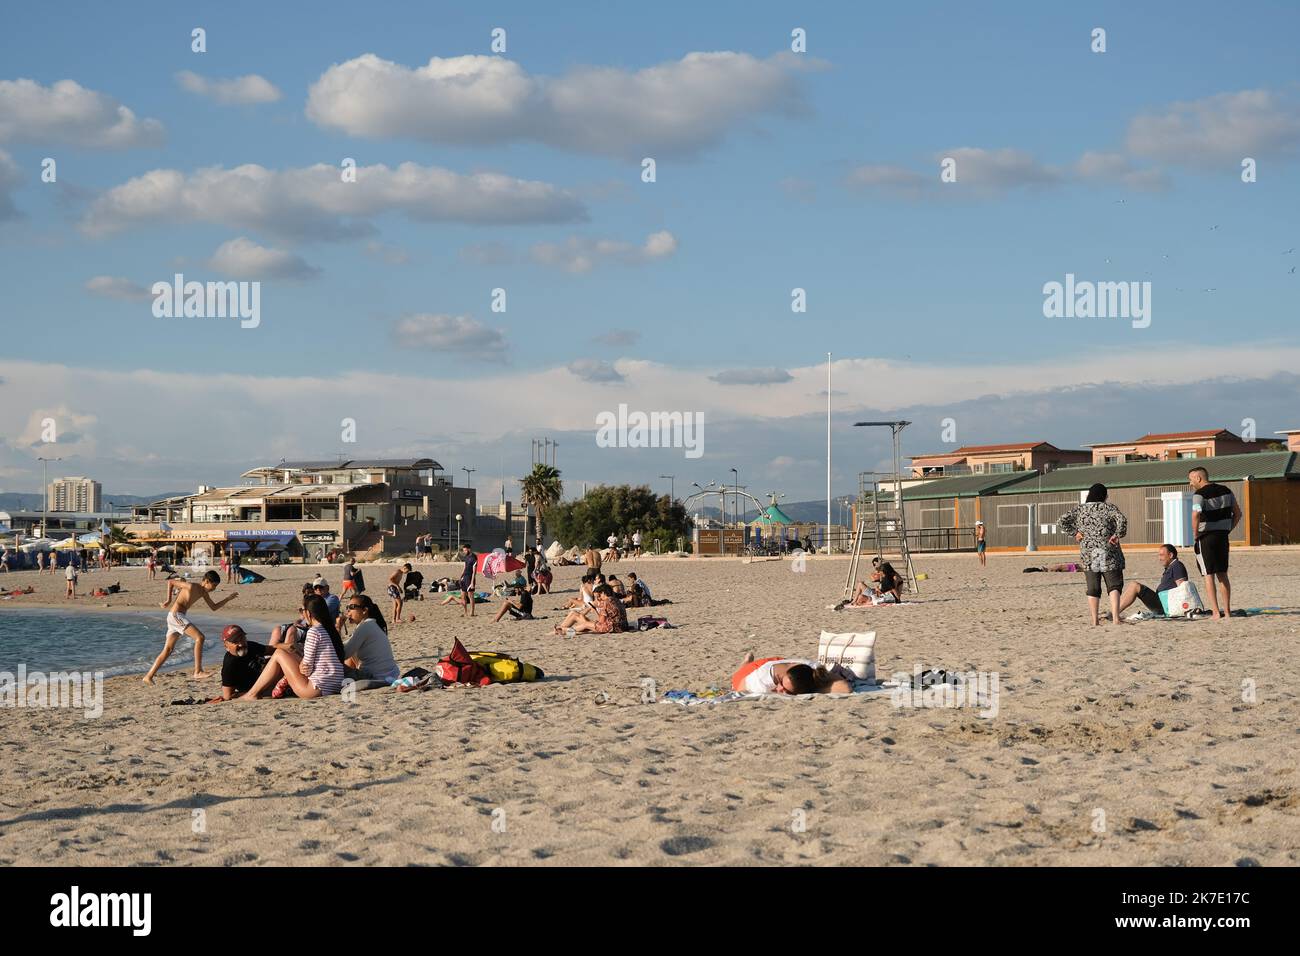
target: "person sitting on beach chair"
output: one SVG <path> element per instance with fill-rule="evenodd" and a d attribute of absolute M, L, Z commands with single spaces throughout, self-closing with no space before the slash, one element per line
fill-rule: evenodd
<path fill-rule="evenodd" d="M 769 694 L 853 693 L 853 675 L 839 664 L 831 671 L 811 661 L 776 657 L 757 659 L 751 651 L 746 655 L 740 667 L 732 676 L 732 687 L 735 691 L 752 694 Z"/>

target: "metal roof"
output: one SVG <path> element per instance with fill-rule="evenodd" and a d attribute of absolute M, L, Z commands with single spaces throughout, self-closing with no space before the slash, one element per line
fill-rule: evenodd
<path fill-rule="evenodd" d="M 415 458 L 413 459 L 380 459 L 285 461 L 277 464 L 258 466 L 245 473 L 240 477 L 254 477 L 286 471 L 331 471 L 355 469 L 383 469 L 424 470 L 431 469 L 442 470 L 442 466 L 431 458 Z"/>
<path fill-rule="evenodd" d="M 1273 478 L 1300 478 L 1300 472 L 1296 468 L 1296 452 L 1281 451 L 1203 458 L 1140 462 L 1053 470 L 1038 478 L 999 489 L 997 494 L 1014 494 L 1085 490 L 1095 483 L 1101 483 L 1110 488 L 1161 485 L 1177 485 L 1185 483 L 1190 468 L 1205 467 L 1211 481 L 1239 480 L 1249 477 L 1260 479 Z"/>
<path fill-rule="evenodd" d="M 989 473 L 940 478 L 905 487 L 902 492 L 904 500 L 928 500 L 949 498 L 976 497 L 1038 475 L 1036 470 L 1025 471 Z M 884 493 L 892 497 L 892 491 Z"/>

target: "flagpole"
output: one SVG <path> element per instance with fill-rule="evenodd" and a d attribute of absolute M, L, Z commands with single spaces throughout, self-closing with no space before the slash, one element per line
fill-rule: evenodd
<path fill-rule="evenodd" d="M 826 489 L 826 533 L 827 553 L 830 554 L 831 516 L 831 389 L 832 385 L 831 372 L 831 353 L 827 352 L 827 466 Z"/>

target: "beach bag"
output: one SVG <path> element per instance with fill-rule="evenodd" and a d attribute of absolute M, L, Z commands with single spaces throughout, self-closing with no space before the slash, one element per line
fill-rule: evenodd
<path fill-rule="evenodd" d="M 1195 585 L 1189 580 L 1168 590 L 1157 593 L 1167 616 L 1171 617 L 1186 616 L 1196 611 L 1203 610 L 1203 604 Z"/>
<path fill-rule="evenodd" d="M 493 652 L 469 652 L 472 659 L 486 670 L 493 683 L 531 682 L 539 680 L 545 676 L 543 671 L 536 666 L 504 654 Z"/>
<path fill-rule="evenodd" d="M 656 628 L 669 626 L 666 618 L 647 615 L 637 618 L 637 631 L 644 631 Z"/>
<path fill-rule="evenodd" d="M 458 639 L 455 639 L 452 652 L 437 663 L 434 670 L 444 684 L 462 683 L 483 686 L 491 683 L 492 679 L 485 668 L 470 655 Z"/>
<path fill-rule="evenodd" d="M 354 569 L 353 574 L 353 588 L 358 593 L 363 593 L 365 590 L 364 576 L 360 569 Z"/>
<path fill-rule="evenodd" d="M 824 631 L 820 635 L 817 663 L 829 669 L 841 665 L 851 672 L 858 680 L 874 683 L 876 679 L 874 646 L 876 641 L 876 631 L 861 633 L 832 633 Z"/>

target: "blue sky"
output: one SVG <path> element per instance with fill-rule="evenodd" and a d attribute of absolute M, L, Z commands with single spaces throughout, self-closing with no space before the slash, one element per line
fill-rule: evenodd
<path fill-rule="evenodd" d="M 1296 369 L 1296 233 L 1300 10 L 1290 4 L 936 4 L 924 8 L 760 3 L 621 5 L 571 2 L 544 14 L 533 4 L 236 4 L 77 4 L 12 12 L 0 45 L 0 81 L 33 80 L 38 87 L 0 87 L 0 234 L 8 343 L 0 362 L 0 485 L 31 488 L 34 423 L 49 415 L 67 423 L 69 458 L 123 492 L 157 490 L 125 457 L 143 457 L 177 482 L 232 480 L 248 458 L 407 450 L 415 440 L 450 467 L 466 456 L 527 462 L 527 434 L 559 434 L 571 449 L 592 439 L 572 408 L 697 408 L 721 426 L 699 478 L 742 462 L 798 498 L 818 495 L 818 429 L 809 423 L 770 449 L 739 437 L 815 417 L 825 352 L 835 352 L 843 409 L 965 409 L 961 441 L 1052 439 L 1063 445 L 1153 431 L 1228 425 L 1256 412 L 1261 433 L 1298 422 L 1271 418 L 1278 373 Z M 465 196 L 465 179 L 422 206 L 395 180 L 358 215 L 336 220 L 307 170 L 350 157 L 365 171 L 411 162 L 423 176 L 496 174 L 547 194 L 531 213 L 506 194 Z M 1107 382 L 1119 389 L 1226 377 L 1259 382 L 1229 402 L 1076 425 L 1063 388 Z M 235 277 L 262 281 L 262 323 L 256 330 L 218 319 L 156 319 L 140 290 L 179 271 L 198 281 Z M 1138 330 L 1122 319 L 1044 319 L 1042 286 L 1069 273 L 1097 281 L 1151 281 L 1152 325 Z M 158 437 L 180 426 L 158 402 L 145 402 L 157 427 L 127 429 L 121 419 L 143 394 L 178 394 L 265 396 L 266 405 L 213 425 L 213 440 L 183 454 Z M 476 413 L 381 413 L 384 379 L 444 395 L 491 393 Z M 51 122 L 49 90 L 65 79 L 135 117 L 110 149 L 96 109 Z M 493 27 L 507 30 L 506 64 L 464 63 L 482 100 L 449 82 L 434 92 L 413 73 L 434 58 L 487 57 Z M 574 480 L 625 480 L 649 463 L 634 451 L 583 449 Z M 181 70 L 197 85 L 256 75 L 280 93 L 272 102 L 231 103 L 184 87 Z M 196 172 L 249 164 L 281 178 L 255 195 L 229 183 L 195 199 Z M 971 401 L 1027 391 L 1042 414 L 1024 435 Z M 164 169 L 190 189 L 182 201 L 142 200 L 137 178 Z M 348 390 L 371 423 L 358 449 L 336 448 Z M 386 95 L 375 98 L 343 81 L 367 54 L 383 65 Z M 772 385 L 721 385 L 711 374 L 774 368 Z M 836 475 L 846 492 L 857 469 L 879 464 L 871 442 Z M 344 393 L 341 413 L 306 401 L 324 388 Z M 683 68 L 685 56 L 730 53 L 706 71 Z M 958 183 L 938 183 L 938 160 L 958 156 Z M 937 451 L 938 425 L 911 441 L 909 451 Z M 640 156 L 656 157 L 657 182 L 640 182 Z M 58 184 L 40 182 L 40 161 L 58 159 Z M 1258 182 L 1241 182 L 1240 157 L 1258 160 Z M 807 30 L 807 54 L 789 53 L 792 28 Z M 808 312 L 790 312 L 791 288 L 807 289 Z M 190 29 L 207 30 L 207 53 L 190 51 Z M 491 289 L 507 289 L 507 312 L 490 312 Z M 1090 51 L 1092 28 L 1106 29 L 1106 53 Z M 363 236 L 321 239 L 338 222 Z M 508 103 L 524 85 L 540 98 Z M 271 381 L 302 377 L 282 394 Z"/>

